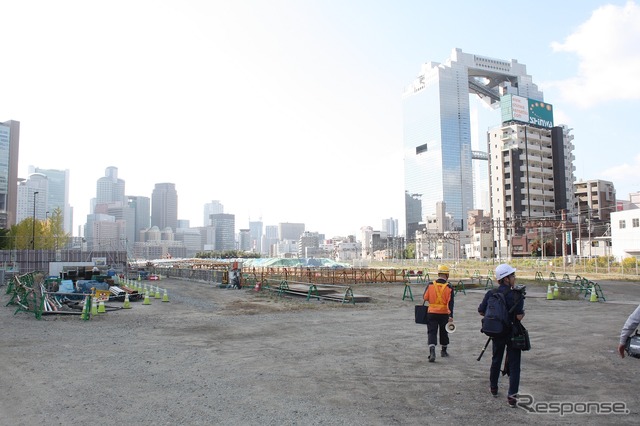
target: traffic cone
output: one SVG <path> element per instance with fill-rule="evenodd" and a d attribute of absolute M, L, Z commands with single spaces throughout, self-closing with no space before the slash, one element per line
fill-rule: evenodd
<path fill-rule="evenodd" d="M 154 297 L 157 299 L 160 299 L 161 297 L 159 286 L 156 286 L 155 295 Z"/>
<path fill-rule="evenodd" d="M 169 302 L 168 292 L 167 289 L 164 289 L 164 294 L 162 298 L 162 302 Z"/>
<path fill-rule="evenodd" d="M 106 308 L 104 303 L 105 302 L 101 300 L 99 303 L 97 311 L 99 313 L 106 313 Z"/>
<path fill-rule="evenodd" d="M 123 305 L 123 309 L 129 309 L 131 308 L 129 296 L 129 293 L 125 293 L 125 297 Z"/>
<path fill-rule="evenodd" d="M 598 297 L 596 292 L 595 285 L 592 285 L 591 289 L 590 302 L 598 302 Z"/>
<path fill-rule="evenodd" d="M 83 304 L 83 307 L 81 317 L 82 320 L 89 320 L 89 306 L 88 308 L 89 302 L 90 304 L 89 298 L 85 298 L 85 300 Z"/>
<path fill-rule="evenodd" d="M 558 298 L 559 294 L 559 289 L 557 283 L 555 283 L 554 286 L 553 291 L 553 295 L 554 299 Z"/>
<path fill-rule="evenodd" d="M 97 315 L 98 313 L 97 305 L 96 302 L 95 298 L 92 298 L 91 309 L 91 315 Z"/>
<path fill-rule="evenodd" d="M 548 286 L 547 293 L 547 300 L 553 300 L 554 298 L 552 290 L 550 283 Z"/>
<path fill-rule="evenodd" d="M 151 304 L 150 300 L 149 293 L 150 292 L 146 291 L 145 292 L 144 300 L 142 304 L 145 305 L 149 305 Z"/>

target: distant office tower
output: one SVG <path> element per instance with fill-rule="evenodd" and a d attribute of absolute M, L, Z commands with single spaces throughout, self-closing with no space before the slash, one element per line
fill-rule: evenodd
<path fill-rule="evenodd" d="M 208 227 L 206 226 L 211 226 L 211 214 L 217 214 L 224 213 L 224 208 L 222 204 L 217 200 L 213 200 L 212 202 L 204 205 L 203 226 Z"/>
<path fill-rule="evenodd" d="M 399 235 L 398 224 L 398 219 L 388 218 L 390 219 L 383 219 L 382 222 L 382 231 L 386 232 L 387 236 L 390 237 L 396 237 Z"/>
<path fill-rule="evenodd" d="M 275 249 L 271 249 L 277 244 L 278 240 L 278 227 L 274 225 L 266 225 L 265 228 L 265 232 L 263 236 L 262 241 L 261 247 L 262 249 L 261 253 L 265 255 L 269 256 L 275 253 Z"/>
<path fill-rule="evenodd" d="M 526 72 L 526 67 L 514 60 L 508 61 L 464 53 L 459 49 L 454 49 L 450 58 L 443 64 L 431 62 L 422 65 L 419 75 L 405 90 L 403 94 L 406 239 L 413 242 L 417 231 L 424 228 L 423 222 L 426 216 L 434 214 L 437 202 L 443 201 L 454 220 L 454 230 L 464 230 L 468 211 L 474 208 L 474 188 L 472 159 L 487 160 L 486 153 L 472 152 L 470 126 L 470 95 L 477 95 L 485 102 L 495 107 L 499 106 L 500 96 L 511 93 L 543 101 L 543 95 Z"/>
<path fill-rule="evenodd" d="M 279 230 L 278 236 L 279 240 L 293 240 L 298 241 L 300 237 L 305 231 L 305 225 L 302 223 L 282 223 L 278 224 Z"/>
<path fill-rule="evenodd" d="M 256 253 L 262 253 L 262 243 L 263 225 L 263 221 L 249 221 L 250 237 L 251 240 L 250 245 L 250 250 Z"/>
<path fill-rule="evenodd" d="M 28 218 L 32 218 L 35 212 L 35 219 L 41 221 L 45 221 L 49 212 L 47 203 L 48 199 L 49 183 L 47 177 L 42 174 L 34 173 L 25 181 L 21 181 L 18 185 L 17 199 L 16 222 L 19 223 Z"/>
<path fill-rule="evenodd" d="M 18 121 L 11 120 L 6 122 L 0 122 L 0 228 L 7 229 L 16 224 L 17 195 L 18 179 L 18 164 L 20 123 Z"/>
<path fill-rule="evenodd" d="M 136 242 L 141 241 L 140 231 L 150 228 L 150 198 L 142 196 L 127 196 L 128 204 L 134 211 L 134 222 L 135 236 L 134 241 Z"/>
<path fill-rule="evenodd" d="M 151 226 L 157 226 L 161 231 L 165 228 L 170 227 L 174 232 L 177 228 L 178 208 L 178 196 L 175 188 L 175 184 L 171 183 L 159 183 L 156 184 L 152 194 L 151 219 Z"/>
<path fill-rule="evenodd" d="M 108 215 L 94 214 L 99 219 L 92 222 L 92 236 L 90 240 L 90 246 L 92 250 L 105 251 L 122 251 L 127 250 L 126 243 L 126 220 L 116 220 L 113 215 Z"/>
<path fill-rule="evenodd" d="M 320 236 L 317 232 L 313 232 L 305 231 L 300 237 L 298 241 L 298 257 L 304 257 L 302 258 L 312 257 L 316 257 L 319 253 L 320 240 Z"/>
<path fill-rule="evenodd" d="M 55 209 L 59 208 L 62 213 L 63 221 L 63 228 L 65 233 L 71 234 L 73 226 L 72 210 L 69 201 L 69 178 L 70 174 L 69 170 L 44 169 L 39 167 L 29 166 L 29 174 L 38 173 L 47 177 L 48 181 L 48 185 L 47 208 L 51 215 Z"/>
<path fill-rule="evenodd" d="M 125 181 L 118 178 L 118 169 L 115 167 L 106 167 L 105 176 L 98 179 L 95 204 L 100 204 L 120 202 L 124 205 L 127 201 L 125 194 Z"/>
<path fill-rule="evenodd" d="M 220 213 L 220 214 L 211 214 L 212 222 L 212 226 L 215 230 L 215 246 L 214 250 L 219 251 L 235 250 L 235 215 Z"/>
<path fill-rule="evenodd" d="M 238 248 L 240 251 L 244 251 L 247 252 L 252 250 L 252 245 L 250 229 L 239 229 Z"/>
<path fill-rule="evenodd" d="M 135 209 L 129 204 L 124 205 L 119 202 L 112 203 L 96 204 L 94 213 L 112 216 L 118 224 L 119 240 L 107 241 L 103 239 L 101 243 L 103 247 L 109 247 L 110 250 L 132 250 L 135 240 L 139 233 L 135 226 Z"/>

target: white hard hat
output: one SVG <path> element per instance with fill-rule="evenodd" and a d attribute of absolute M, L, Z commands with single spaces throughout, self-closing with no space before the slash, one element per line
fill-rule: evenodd
<path fill-rule="evenodd" d="M 511 266 L 507 264 L 501 264 L 496 267 L 495 274 L 496 280 L 499 281 L 505 277 L 511 274 L 516 272 L 516 269 Z"/>

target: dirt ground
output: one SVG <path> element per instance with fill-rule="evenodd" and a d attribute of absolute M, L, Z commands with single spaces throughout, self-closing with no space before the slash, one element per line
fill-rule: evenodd
<path fill-rule="evenodd" d="M 38 322 L 32 313 L 15 313 L 3 286 L 0 311 L 0 425 L 69 425 L 73 424 L 194 425 L 387 425 L 508 423 L 529 424 L 638 424 L 640 359 L 620 358 L 615 352 L 621 325 L 640 302 L 640 282 L 600 281 L 608 301 L 592 303 L 587 300 L 546 300 L 546 287 L 528 285 L 525 324 L 530 332 L 533 349 L 523 355 L 520 393 L 534 397 L 538 414 L 506 405 L 507 376 L 501 378 L 500 398 L 491 398 L 488 388 L 490 346 L 480 362 L 476 360 L 487 338 L 479 332 L 480 318 L 476 309 L 485 291 L 473 290 L 457 294 L 455 310 L 456 331 L 451 335 L 450 358 L 427 362 L 426 326 L 414 323 L 414 308 L 425 286 L 413 285 L 416 302 L 402 299 L 404 286 L 399 284 L 354 286 L 354 293 L 371 296 L 371 302 L 353 305 L 280 296 L 264 291 L 221 289 L 209 283 L 162 279 L 157 285 L 168 290 L 169 304 L 153 298 L 148 306 L 136 301 L 125 311 L 120 302 L 108 302 L 108 312 L 85 322 L 77 316 L 46 316 Z M 588 414 L 539 412 L 563 401 L 565 411 L 582 410 L 587 402 L 601 403 L 597 407 L 619 402 L 629 414 Z"/>

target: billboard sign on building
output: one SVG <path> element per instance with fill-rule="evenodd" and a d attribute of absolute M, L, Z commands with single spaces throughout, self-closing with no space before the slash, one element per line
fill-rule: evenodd
<path fill-rule="evenodd" d="M 501 104 L 502 122 L 516 121 L 541 127 L 548 128 L 554 127 L 553 118 L 553 108 L 551 104 L 515 95 L 510 94 L 501 97 Z"/>

